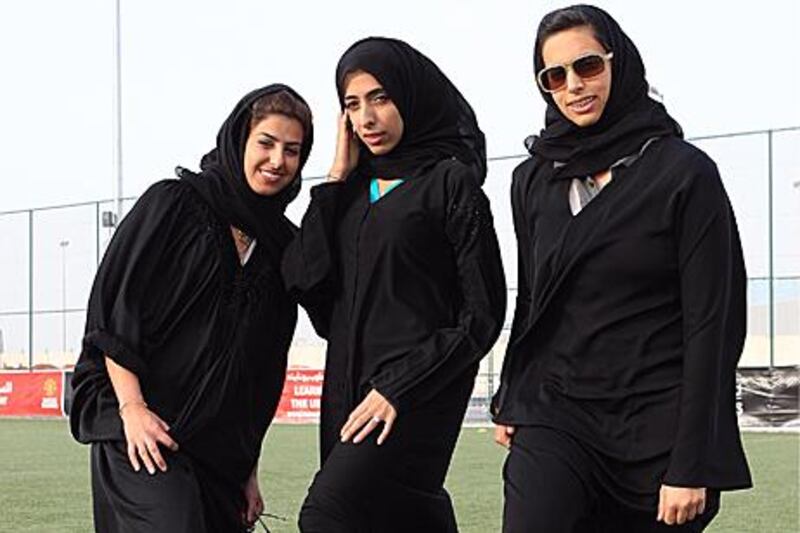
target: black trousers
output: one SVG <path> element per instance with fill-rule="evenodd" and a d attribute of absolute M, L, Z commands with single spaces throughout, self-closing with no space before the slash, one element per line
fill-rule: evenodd
<path fill-rule="evenodd" d="M 447 405 L 437 403 L 399 415 L 387 440 L 380 447 L 375 443 L 382 426 L 360 443 L 330 443 L 331 450 L 313 481 L 300 511 L 299 528 L 304 533 L 392 533 L 399 532 L 449 533 L 458 531 L 451 499 L 443 486 L 472 387 L 470 379 Z M 329 435 L 322 440 L 336 438 Z"/>
<path fill-rule="evenodd" d="M 705 512 L 693 520 L 682 525 L 670 526 L 656 520 L 657 509 L 645 511 L 625 505 L 608 493 L 594 473 L 593 459 L 572 438 L 555 430 L 541 427 L 518 427 L 503 469 L 505 503 L 503 513 L 503 533 L 657 533 L 679 533 L 700 532 L 710 523 L 719 510 L 719 492 L 708 491 Z"/>
<path fill-rule="evenodd" d="M 91 470 L 95 531 L 99 533 L 168 533 L 208 533 L 245 531 L 240 514 L 241 489 L 213 477 L 197 465 L 183 453 L 174 453 L 161 449 L 169 470 L 151 475 L 143 467 L 136 473 L 128 461 L 125 442 L 94 442 L 91 447 Z"/>

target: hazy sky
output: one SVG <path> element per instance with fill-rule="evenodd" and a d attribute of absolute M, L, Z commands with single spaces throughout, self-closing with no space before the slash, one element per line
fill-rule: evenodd
<path fill-rule="evenodd" d="M 531 48 L 537 22 L 546 12 L 567 3 L 547 1 L 429 0 L 385 4 L 373 1 L 284 1 L 122 0 L 124 195 L 139 195 L 148 184 L 171 175 L 175 163 L 195 167 L 200 156 L 211 147 L 219 125 L 240 96 L 251 88 L 275 81 L 288 82 L 309 100 L 314 112 L 318 138 L 305 174 L 325 174 L 332 156 L 336 102 L 333 79 L 336 60 L 351 42 L 370 34 L 404 38 L 432 58 L 457 85 L 473 105 L 488 139 L 489 155 L 521 153 L 521 140 L 542 125 L 543 105 L 532 76 Z M 0 2 L 0 63 L 3 67 L 0 106 L 1 182 L 0 211 L 111 197 L 113 179 L 112 148 L 113 0 L 27 0 Z M 661 2 L 622 0 L 596 2 L 610 12 L 638 45 L 647 66 L 649 79 L 665 96 L 667 106 L 690 136 L 800 124 L 798 51 L 799 2 L 792 0 L 734 2 L 673 0 Z"/>
<path fill-rule="evenodd" d="M 372 34 L 404 38 L 435 61 L 473 105 L 486 136 L 490 157 L 523 153 L 522 138 L 542 128 L 544 105 L 534 83 L 531 52 L 536 26 L 546 12 L 567 5 L 566 1 L 410 0 L 401 3 L 305 1 L 122 0 L 122 42 L 124 195 L 137 196 L 154 181 L 171 177 L 176 163 L 195 169 L 201 156 L 212 147 L 217 129 L 238 99 L 252 88 L 278 81 L 292 85 L 308 100 L 315 115 L 316 142 L 304 175 L 325 175 L 332 159 L 337 111 L 333 72 L 339 56 L 353 41 Z M 0 3 L 0 92 L 0 211 L 110 198 L 113 193 L 113 0 L 11 0 Z M 664 95 L 666 106 L 690 136 L 800 125 L 798 46 L 800 2 L 793 0 L 732 2 L 692 0 L 652 1 L 621 0 L 596 2 L 611 13 L 639 47 L 651 82 Z M 68 308 L 84 308 L 96 263 L 93 209 L 37 213 L 34 252 L 34 308 L 60 310 L 63 294 Z M 750 276 L 765 276 L 767 263 L 766 138 L 748 138 L 700 143 L 718 162 L 739 219 Z M 791 187 L 800 177 L 800 132 L 775 138 L 776 274 L 800 273 L 800 188 Z M 0 215 L 0 312 L 28 309 L 27 217 Z M 518 160 L 491 164 L 486 189 L 491 199 L 510 287 L 515 285 L 515 250 L 508 199 L 511 170 Z M 61 314 L 37 316 L 37 346 L 54 348 L 61 345 Z M 26 348 L 27 316 L 0 316 L 8 349 Z M 83 312 L 69 313 L 68 345 L 79 346 Z M 296 221 L 307 203 L 308 186 L 289 212 Z M 62 283 L 62 259 L 69 283 Z"/>

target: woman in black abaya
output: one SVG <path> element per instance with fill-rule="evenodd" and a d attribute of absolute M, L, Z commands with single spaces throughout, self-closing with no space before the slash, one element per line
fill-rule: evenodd
<path fill-rule="evenodd" d="M 288 247 L 283 266 L 285 280 L 309 311 L 317 331 L 328 339 L 321 426 L 321 465 L 301 510 L 299 524 L 302 532 L 334 532 L 453 531 L 457 529 L 450 499 L 443 484 L 480 361 L 500 332 L 505 308 L 505 283 L 488 201 L 480 188 L 486 173 L 484 138 L 468 102 L 430 60 L 402 41 L 371 37 L 356 43 L 341 57 L 335 78 L 342 109 L 336 156 L 327 183 L 315 187 L 297 239 Z"/>
<path fill-rule="evenodd" d="M 283 385 L 288 350 L 296 322 L 296 305 L 286 292 L 280 277 L 281 254 L 297 230 L 282 213 L 300 190 L 300 172 L 310 152 L 313 134 L 310 109 L 298 94 L 285 85 L 269 85 L 243 97 L 219 131 L 216 148 L 202 159 L 200 175 L 183 170 L 180 179 L 157 182 L 144 193 L 117 229 L 97 273 L 90 298 L 83 349 L 73 377 L 74 398 L 70 415 L 72 433 L 78 441 L 91 444 L 91 469 L 96 531 L 189 532 L 243 531 L 256 520 L 264 505 L 257 482 L 257 466 L 262 440 L 274 414 Z"/>
<path fill-rule="evenodd" d="M 649 99 L 644 67 L 636 47 L 607 12 L 581 4 L 545 15 L 538 29 L 534 59 L 538 85 L 548 105 L 546 128 L 529 145 L 532 156 L 513 171 L 512 204 L 519 251 L 518 295 L 510 342 L 493 408 L 497 440 L 510 448 L 504 471 L 505 487 L 504 532 L 658 531 L 702 531 L 719 510 L 719 491 L 750 487 L 751 481 L 741 445 L 735 411 L 735 370 L 745 337 L 746 279 L 736 221 L 715 165 L 704 153 L 682 140 L 681 129 L 661 104 Z"/>

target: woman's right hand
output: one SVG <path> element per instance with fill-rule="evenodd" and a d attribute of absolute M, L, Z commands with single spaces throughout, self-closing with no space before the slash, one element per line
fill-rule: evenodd
<path fill-rule="evenodd" d="M 515 428 L 514 426 L 510 426 L 497 424 L 495 426 L 495 433 L 494 438 L 496 443 L 501 445 L 506 448 L 510 448 L 512 441 Z"/>
<path fill-rule="evenodd" d="M 128 457 L 132 466 L 137 473 L 141 469 L 140 460 L 151 475 L 156 473 L 156 466 L 164 473 L 167 469 L 167 465 L 159 448 L 159 443 L 173 451 L 177 451 L 178 445 L 168 434 L 169 426 L 153 412 L 149 410 L 145 404 L 141 402 L 124 405 L 120 413 L 123 423 L 127 444 Z"/>
<path fill-rule="evenodd" d="M 335 159 L 328 174 L 329 180 L 334 181 L 343 181 L 354 170 L 358 163 L 359 147 L 345 110 L 340 115 L 338 122 L 337 142 Z"/>

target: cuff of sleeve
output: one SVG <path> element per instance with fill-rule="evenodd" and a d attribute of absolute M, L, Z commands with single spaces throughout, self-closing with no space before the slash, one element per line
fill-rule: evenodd
<path fill-rule="evenodd" d="M 500 390 L 494 395 L 493 395 L 490 401 L 489 410 L 490 414 L 493 419 L 499 414 L 499 402 Z"/>
<path fill-rule="evenodd" d="M 687 454 L 682 452 L 678 449 L 673 449 L 672 455 L 669 465 L 662 481 L 663 484 L 678 487 L 706 487 L 707 483 L 706 468 L 704 462 L 694 453 L 691 457 Z"/>
<path fill-rule="evenodd" d="M 398 414 L 404 409 L 402 403 L 387 384 L 382 384 L 379 378 L 373 378 L 370 382 L 371 387 L 382 395 L 392 406 Z"/>
<path fill-rule="evenodd" d="M 102 353 L 107 355 L 115 362 L 129 370 L 138 376 L 141 376 L 147 373 L 147 365 L 143 359 L 116 337 L 102 330 L 96 330 L 87 334 L 84 339 L 84 344 L 93 346 Z"/>

